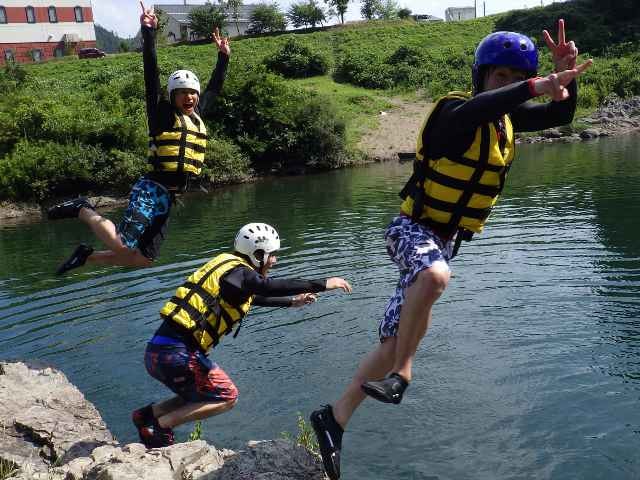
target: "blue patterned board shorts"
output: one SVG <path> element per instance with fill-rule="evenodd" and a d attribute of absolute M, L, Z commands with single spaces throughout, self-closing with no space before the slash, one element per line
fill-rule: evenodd
<path fill-rule="evenodd" d="M 134 185 L 131 192 L 128 206 L 123 218 L 118 226 L 117 230 L 124 245 L 130 249 L 139 249 L 144 256 L 150 259 L 154 259 L 158 256 L 161 243 L 164 239 L 171 205 L 171 197 L 167 189 L 158 183 L 142 177 Z"/>
<path fill-rule="evenodd" d="M 453 249 L 453 239 L 445 242 L 429 228 L 412 220 L 405 216 L 397 216 L 389 224 L 385 233 L 385 237 L 387 252 L 391 259 L 399 267 L 400 277 L 396 289 L 386 308 L 384 316 L 379 325 L 379 337 L 382 343 L 386 338 L 397 336 L 401 309 L 405 296 L 405 291 L 413 282 L 420 271 L 430 268 L 437 262 L 442 262 L 448 269 Z"/>
<path fill-rule="evenodd" d="M 185 344 L 163 345 L 148 343 L 145 353 L 145 367 L 150 375 L 161 382 L 186 402 L 223 402 L 236 400 L 238 396 L 238 391 L 235 385 L 223 370 L 203 353 L 196 349 L 190 349 Z"/>

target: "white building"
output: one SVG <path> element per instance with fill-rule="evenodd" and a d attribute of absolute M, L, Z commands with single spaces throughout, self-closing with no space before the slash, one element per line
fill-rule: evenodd
<path fill-rule="evenodd" d="M 10 60 L 21 62 L 33 62 L 77 52 L 80 48 L 96 46 L 96 41 L 91 0 L 0 0 L 0 63 Z"/>
<path fill-rule="evenodd" d="M 189 13 L 196 8 L 203 7 L 203 4 L 193 5 L 187 4 L 186 0 L 181 4 L 160 4 L 154 5 L 154 10 L 161 10 L 167 14 L 168 22 L 165 29 L 165 33 L 169 41 L 173 42 L 197 39 L 193 33 L 189 28 Z M 226 10 L 227 22 L 225 28 L 230 36 L 243 35 L 248 28 L 250 23 L 250 17 L 256 5 L 252 4 L 240 6 L 237 22 L 232 12 Z"/>
<path fill-rule="evenodd" d="M 451 21 L 455 21 L 468 20 L 476 18 L 476 11 L 475 7 L 471 6 L 472 7 L 450 7 L 445 10 L 445 19 L 447 22 Z"/>

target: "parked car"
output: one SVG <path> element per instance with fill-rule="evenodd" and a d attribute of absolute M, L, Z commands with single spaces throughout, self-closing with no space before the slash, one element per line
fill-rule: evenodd
<path fill-rule="evenodd" d="M 78 57 L 82 59 L 83 58 L 101 58 L 106 56 L 105 52 L 97 48 L 83 48 L 78 51 Z"/>

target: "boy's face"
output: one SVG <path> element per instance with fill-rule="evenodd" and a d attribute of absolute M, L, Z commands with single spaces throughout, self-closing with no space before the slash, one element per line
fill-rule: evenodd
<path fill-rule="evenodd" d="M 489 68 L 485 76 L 484 83 L 484 91 L 492 90 L 506 86 L 513 83 L 525 80 L 528 78 L 527 73 L 521 70 L 503 66 L 497 66 L 495 67 Z"/>
<path fill-rule="evenodd" d="M 263 266 L 260 270 L 260 272 L 263 276 L 267 274 L 267 273 L 277 262 L 277 258 L 275 254 L 271 253 Z"/>
<path fill-rule="evenodd" d="M 191 115 L 198 103 L 199 96 L 196 90 L 188 89 L 176 89 L 174 92 L 174 101 L 175 107 L 179 109 L 183 114 L 187 115 Z"/>

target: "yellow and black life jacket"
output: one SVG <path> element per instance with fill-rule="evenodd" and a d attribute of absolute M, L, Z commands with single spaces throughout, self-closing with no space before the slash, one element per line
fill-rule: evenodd
<path fill-rule="evenodd" d="M 404 199 L 400 211 L 418 222 L 434 227 L 438 232 L 443 232 L 450 237 L 458 231 L 458 240 L 471 238 L 471 234 L 481 232 L 486 221 L 504 186 L 506 176 L 514 157 L 514 132 L 509 116 L 505 115 L 502 120 L 504 124 L 503 132 L 505 137 L 501 146 L 497 126 L 491 123 L 480 126 L 476 131 L 474 141 L 462 156 L 454 158 L 425 158 L 426 145 L 423 140 L 432 127 L 433 121 L 446 101 L 453 99 L 469 99 L 471 94 L 462 92 L 452 92 L 439 99 L 425 120 L 417 140 L 416 159 L 414 163 L 414 173 L 399 195 Z"/>
<path fill-rule="evenodd" d="M 172 128 L 155 136 L 151 136 L 149 144 L 149 161 L 156 171 L 181 173 L 186 172 L 199 175 L 204 162 L 207 137 L 207 133 L 205 125 L 201 118 L 195 113 L 192 114 L 198 122 L 194 122 L 190 116 L 174 112 L 175 120 Z"/>
<path fill-rule="evenodd" d="M 219 343 L 222 337 L 230 332 L 235 324 L 241 321 L 247 314 L 253 300 L 253 295 L 244 303 L 240 305 L 234 305 L 220 297 L 220 281 L 224 274 L 241 265 L 252 268 L 246 260 L 238 256 L 230 254 L 220 254 L 189 276 L 186 282 L 178 288 L 175 294 L 164 306 L 160 312 L 161 316 L 178 324 L 181 329 L 190 332 L 200 349 L 206 351 Z"/>

